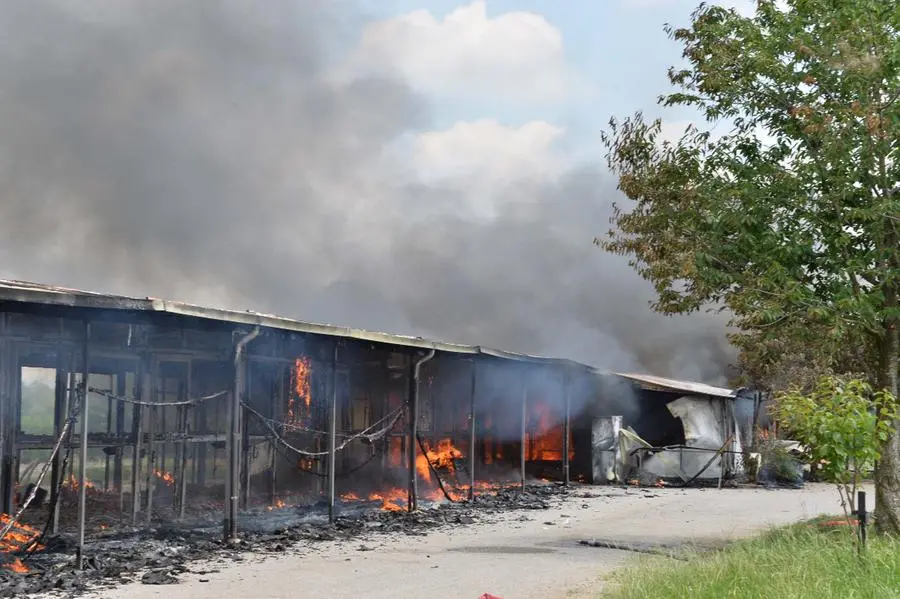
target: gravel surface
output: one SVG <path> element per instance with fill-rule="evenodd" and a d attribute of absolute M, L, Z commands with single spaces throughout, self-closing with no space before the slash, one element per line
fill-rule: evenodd
<path fill-rule="evenodd" d="M 753 533 L 770 527 L 841 510 L 833 486 L 812 484 L 800 490 L 728 489 L 627 489 L 608 487 L 580 487 L 566 496 L 547 501 L 546 509 L 531 509 L 476 515 L 478 521 L 470 524 L 466 514 L 456 514 L 463 522 L 424 529 L 412 535 L 409 530 L 380 532 L 375 525 L 369 533 L 353 540 L 301 541 L 295 546 L 266 547 L 266 553 L 247 551 L 235 562 L 232 558 L 194 562 L 173 572 L 150 571 L 148 579 L 97 592 L 92 596 L 114 599 L 275 599 L 297 597 L 308 599 L 417 599 L 422 597 L 476 599 L 485 592 L 507 599 L 594 597 L 603 585 L 602 577 L 638 555 L 632 552 L 582 545 L 579 540 L 592 539 L 639 546 L 715 543 Z"/>

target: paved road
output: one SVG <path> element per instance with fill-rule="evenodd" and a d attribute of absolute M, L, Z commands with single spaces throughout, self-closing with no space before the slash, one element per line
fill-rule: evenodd
<path fill-rule="evenodd" d="M 768 491 L 762 489 L 690 490 L 662 489 L 648 492 L 601 487 L 584 487 L 590 498 L 570 497 L 561 507 L 546 511 L 506 514 L 498 522 L 462 527 L 456 530 L 419 537 L 392 537 L 364 543 L 372 551 L 359 551 L 360 543 L 323 545 L 270 559 L 251 559 L 239 564 L 218 565 L 220 572 L 201 576 L 185 575 L 183 584 L 160 587 L 132 584 L 97 595 L 114 599 L 279 599 L 292 597 L 309 599 L 475 599 L 486 591 L 506 599 L 595 597 L 604 575 L 635 557 L 635 553 L 579 546 L 577 540 L 587 538 L 650 543 L 708 542 L 744 536 L 766 528 L 840 510 L 833 486 L 809 484 L 805 489 Z"/>

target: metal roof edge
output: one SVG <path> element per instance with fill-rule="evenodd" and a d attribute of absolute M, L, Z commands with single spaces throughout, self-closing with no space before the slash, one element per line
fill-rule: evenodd
<path fill-rule="evenodd" d="M 122 310 L 140 310 L 144 311 L 150 308 L 151 302 L 150 298 L 141 298 L 103 294 L 59 287 L 44 286 L 22 281 L 0 280 L 0 300 L 62 306 Z"/>
<path fill-rule="evenodd" d="M 182 316 L 187 316 L 303 333 L 354 339 L 364 341 L 456 353 L 477 354 L 477 347 L 434 341 L 419 337 L 406 336 L 333 325 L 313 323 L 250 311 L 240 311 L 203 307 L 181 302 L 162 300 L 152 300 L 154 310 Z"/>
<path fill-rule="evenodd" d="M 727 398 L 736 398 L 736 390 L 700 383 L 650 375 L 630 373 L 615 372 L 611 374 L 639 384 L 646 390 L 664 390 L 699 395 Z"/>
<path fill-rule="evenodd" d="M 155 312 L 287 331 L 352 339 L 376 343 L 459 354 L 480 355 L 506 360 L 575 368 L 599 375 L 609 374 L 590 365 L 568 359 L 539 356 L 489 348 L 482 346 L 451 343 L 404 335 L 399 335 L 341 326 L 313 323 L 257 312 L 205 307 L 184 302 L 147 297 L 141 298 L 93 292 L 22 281 L 0 279 L 0 300 L 80 308 Z"/>

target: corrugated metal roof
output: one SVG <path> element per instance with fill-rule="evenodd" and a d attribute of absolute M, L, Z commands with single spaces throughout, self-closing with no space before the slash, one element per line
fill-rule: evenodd
<path fill-rule="evenodd" d="M 711 386 L 706 384 L 673 379 L 651 375 L 647 375 L 628 373 L 614 373 L 618 376 L 639 383 L 642 388 L 650 390 L 663 391 L 671 391 L 697 395 L 702 395 L 729 398 L 735 397 L 736 391 L 726 388 Z"/>
<path fill-rule="evenodd" d="M 100 293 L 30 282 L 0 279 L 0 301 L 9 301 L 80 308 L 157 312 L 294 332 L 345 338 L 391 345 L 461 354 L 484 355 L 500 359 L 574 367 L 599 375 L 614 375 L 639 383 L 643 388 L 721 397 L 734 397 L 736 391 L 704 384 L 648 375 L 625 373 L 607 373 L 588 365 L 570 360 L 518 353 L 478 346 L 450 343 L 417 337 L 369 331 L 362 329 L 306 322 L 252 311 L 240 311 L 203 307 L 187 303 L 148 297 L 142 298 Z"/>
<path fill-rule="evenodd" d="M 418 337 L 398 335 L 353 328 L 307 322 L 250 311 L 240 311 L 203 307 L 181 302 L 152 298 L 141 298 L 99 293 L 22 281 L 0 279 L 0 301 L 9 301 L 80 308 L 158 312 L 296 332 L 354 339 L 391 345 L 463 354 L 478 354 L 511 360 L 572 366 L 598 373 L 593 367 L 569 360 L 536 356 L 481 347 L 436 341 Z"/>

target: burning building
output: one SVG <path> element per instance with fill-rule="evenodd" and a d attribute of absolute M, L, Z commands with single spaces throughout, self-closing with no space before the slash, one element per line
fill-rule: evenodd
<path fill-rule="evenodd" d="M 0 281 L 0 512 L 20 523 L 77 531 L 79 543 L 96 527 L 120 522 L 140 526 L 158 521 L 221 518 L 227 539 L 235 536 L 243 512 L 325 501 L 330 513 L 350 502 L 370 502 L 387 510 L 415 510 L 418 502 L 466 500 L 497 485 L 525 485 L 530 481 L 590 477 L 590 429 L 574 427 L 577 415 L 597 394 L 597 372 L 574 362 L 304 322 L 262 314 L 212 309 L 158 299 L 121 297 L 15 281 Z"/>
<path fill-rule="evenodd" d="M 710 407 L 701 400 L 678 398 L 692 393 L 633 375 L 607 375 L 575 362 L 292 320 L 264 314 L 213 309 L 157 299 L 121 297 L 15 281 L 0 281 L 0 541 L 0 555 L 40 541 L 42 529 L 75 533 L 80 555 L 87 534 L 122 525 L 142 527 L 175 520 L 187 526 L 223 526 L 226 540 L 234 539 L 250 514 L 268 514 L 299 506 L 321 506 L 330 517 L 349 506 L 393 511 L 416 510 L 420 503 L 455 502 L 544 481 L 620 482 L 634 463 L 661 478 L 671 473 L 659 466 L 660 445 L 680 445 L 681 474 L 693 471 L 684 465 L 684 454 L 723 440 L 692 437 L 692 413 L 728 437 L 729 408 Z M 703 397 L 734 395 L 721 390 Z"/>

